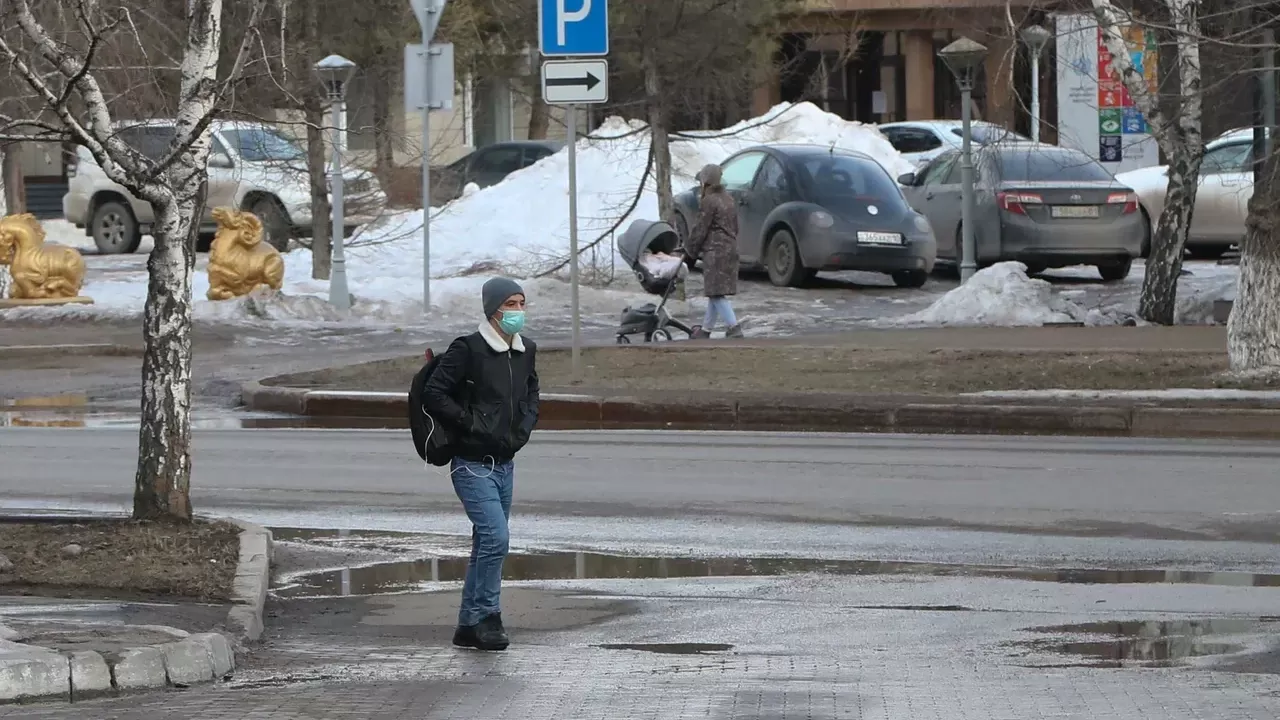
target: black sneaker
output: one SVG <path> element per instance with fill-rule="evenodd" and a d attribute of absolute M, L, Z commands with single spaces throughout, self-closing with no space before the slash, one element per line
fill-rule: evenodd
<path fill-rule="evenodd" d="M 483 619 L 475 628 L 476 648 L 488 651 L 499 651 L 507 649 L 509 645 L 509 639 L 503 626 L 500 614 L 494 614 Z"/>
<path fill-rule="evenodd" d="M 477 626 L 473 625 L 469 626 L 465 625 L 460 625 L 456 628 L 452 642 L 455 646 L 467 648 L 474 648 L 478 647 L 477 631 Z"/>

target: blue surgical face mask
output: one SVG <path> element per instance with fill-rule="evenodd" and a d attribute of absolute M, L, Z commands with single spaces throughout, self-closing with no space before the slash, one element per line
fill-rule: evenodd
<path fill-rule="evenodd" d="M 525 311 L 519 310 L 502 310 L 499 325 L 502 331 L 510 335 L 514 335 L 518 333 L 523 329 L 525 322 Z"/>

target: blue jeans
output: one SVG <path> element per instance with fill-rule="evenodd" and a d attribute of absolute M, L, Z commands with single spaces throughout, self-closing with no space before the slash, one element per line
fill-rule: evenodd
<path fill-rule="evenodd" d="M 476 462 L 455 458 L 452 462 L 452 480 L 455 491 L 473 525 L 471 554 L 463 589 L 459 618 L 459 625 L 472 626 L 490 615 L 500 613 L 500 594 L 503 563 L 509 548 L 508 522 L 512 502 L 514 467 L 511 461 L 494 465 L 487 462 Z"/>
<path fill-rule="evenodd" d="M 728 297 L 724 295 L 709 297 L 704 319 L 703 328 L 709 331 L 714 325 L 717 315 L 725 324 L 727 328 L 737 325 L 737 319 Z"/>

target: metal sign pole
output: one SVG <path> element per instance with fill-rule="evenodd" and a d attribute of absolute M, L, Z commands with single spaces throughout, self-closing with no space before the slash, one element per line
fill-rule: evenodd
<path fill-rule="evenodd" d="M 568 174 L 569 192 L 570 273 L 571 293 L 572 321 L 571 366 L 573 380 L 581 380 L 581 328 L 579 288 L 579 273 L 577 213 L 576 145 L 577 129 L 577 105 L 570 104 L 567 109 Z"/>
<path fill-rule="evenodd" d="M 429 316 L 431 309 L 430 246 L 430 153 L 431 141 L 430 118 L 432 91 L 432 57 L 430 45 L 432 32 L 431 23 L 422 23 L 422 39 L 425 68 L 425 90 L 422 114 L 422 190 L 423 232 L 422 236 L 423 252 L 423 316 Z"/>

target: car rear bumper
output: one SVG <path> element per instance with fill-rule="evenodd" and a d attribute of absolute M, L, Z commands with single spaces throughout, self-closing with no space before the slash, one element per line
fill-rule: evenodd
<path fill-rule="evenodd" d="M 1136 258 L 1140 256 L 1145 231 L 1139 213 L 1133 213 L 1111 222 L 1069 222 L 1039 223 L 1021 216 L 1012 216 L 1002 219 L 1000 258 L 1053 267 L 1113 262 L 1121 258 Z"/>
<path fill-rule="evenodd" d="M 816 235 L 810 238 L 811 245 L 804 254 L 805 266 L 822 271 L 855 270 L 886 273 L 907 270 L 932 271 L 936 258 L 936 243 L 931 237 L 911 237 L 901 246 L 863 244 L 848 236 Z"/>

